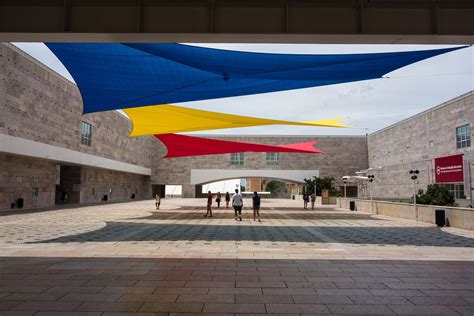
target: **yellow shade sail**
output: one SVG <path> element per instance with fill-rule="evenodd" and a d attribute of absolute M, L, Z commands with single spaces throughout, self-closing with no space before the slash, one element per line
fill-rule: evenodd
<path fill-rule="evenodd" d="M 137 136 L 198 131 L 220 129 L 270 125 L 290 125 L 331 127 L 344 128 L 350 127 L 341 123 L 342 118 L 336 118 L 332 119 L 303 122 L 297 122 L 259 118 L 228 114 L 194 109 L 171 105 L 157 105 L 153 106 L 148 106 L 123 109 L 132 121 L 133 127 L 129 136 Z"/>

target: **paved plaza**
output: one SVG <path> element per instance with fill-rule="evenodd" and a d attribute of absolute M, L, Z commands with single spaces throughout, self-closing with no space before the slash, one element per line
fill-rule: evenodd
<path fill-rule="evenodd" d="M 0 216 L 0 315 L 120 315 L 133 312 L 139 315 L 244 314 L 283 314 L 287 315 L 344 314 L 415 314 L 474 315 L 474 232 L 449 227 L 440 229 L 432 225 L 321 206 L 314 210 L 303 210 L 301 201 L 283 200 L 263 200 L 262 222 L 253 221 L 251 209 L 244 208 L 243 222 L 235 221 L 232 209 L 215 209 L 213 218 L 205 218 L 205 199 L 164 199 L 160 210 L 156 211 L 152 200 Z"/>

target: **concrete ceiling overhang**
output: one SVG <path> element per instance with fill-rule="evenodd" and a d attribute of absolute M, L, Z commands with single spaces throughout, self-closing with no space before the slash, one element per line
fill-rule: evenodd
<path fill-rule="evenodd" d="M 284 180 L 297 183 L 304 183 L 304 179 L 310 179 L 314 177 L 319 177 L 320 173 L 319 170 L 285 170 L 263 169 L 191 169 L 191 178 L 190 183 L 193 185 L 197 185 L 232 179 L 251 178 L 260 178 Z"/>
<path fill-rule="evenodd" d="M 152 0 L 0 0 L 0 41 L 22 41 L 137 42 L 243 42 L 274 43 L 414 44 L 473 44 L 474 37 L 474 0 L 419 0 L 415 1 L 399 0 L 213 0 L 176 0 L 172 1 Z"/>

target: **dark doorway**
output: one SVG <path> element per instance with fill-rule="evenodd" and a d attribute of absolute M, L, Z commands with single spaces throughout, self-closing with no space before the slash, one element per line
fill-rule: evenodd
<path fill-rule="evenodd" d="M 166 189 L 166 185 L 158 184 L 153 184 L 152 187 L 152 197 L 154 197 L 159 193 L 161 197 L 161 198 L 165 198 Z"/>
<path fill-rule="evenodd" d="M 354 197 L 354 198 L 358 197 L 358 187 L 354 185 L 347 185 L 346 188 L 346 197 Z M 340 186 L 341 197 L 344 197 L 344 186 Z"/>
<path fill-rule="evenodd" d="M 80 203 L 81 172 L 81 166 L 62 166 L 61 164 L 60 169 L 59 184 L 56 185 L 55 198 L 55 203 L 60 205 L 61 204 Z"/>

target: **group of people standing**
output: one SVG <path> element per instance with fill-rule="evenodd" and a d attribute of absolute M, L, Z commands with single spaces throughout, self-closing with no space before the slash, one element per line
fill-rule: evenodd
<path fill-rule="evenodd" d="M 232 207 L 234 208 L 235 220 L 239 220 L 242 221 L 242 216 L 243 200 L 242 196 L 236 188 L 235 193 L 231 198 L 229 192 L 226 192 L 225 198 L 226 204 L 227 209 L 231 200 L 232 200 Z M 258 218 L 259 223 L 261 221 L 259 212 L 260 208 L 260 197 L 256 191 L 252 198 L 253 209 L 253 213 L 254 221 Z M 204 217 L 212 217 L 212 208 L 213 196 L 211 192 L 212 191 L 208 191 L 207 200 L 207 211 Z M 221 197 L 221 193 L 219 191 L 216 196 L 216 202 L 219 209 L 220 207 Z"/>

